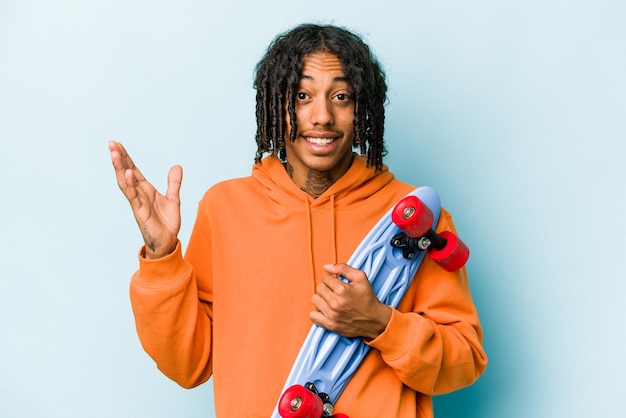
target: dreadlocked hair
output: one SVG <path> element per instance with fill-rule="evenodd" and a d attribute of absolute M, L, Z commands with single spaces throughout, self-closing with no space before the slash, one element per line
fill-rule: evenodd
<path fill-rule="evenodd" d="M 384 72 L 369 48 L 359 36 L 343 28 L 330 25 L 303 24 L 278 36 L 269 46 L 265 55 L 257 65 L 254 86 L 256 90 L 257 149 L 255 161 L 259 163 L 265 153 L 270 153 L 284 160 L 286 123 L 290 121 L 290 140 L 295 141 L 297 132 L 295 106 L 295 99 L 305 57 L 318 52 L 326 52 L 336 55 L 341 63 L 355 103 L 354 118 L 355 137 L 352 146 L 359 149 L 361 154 L 367 157 L 367 165 L 375 167 L 378 172 L 382 168 L 385 151 L 383 135 L 384 131 L 384 110 L 387 89 Z"/>

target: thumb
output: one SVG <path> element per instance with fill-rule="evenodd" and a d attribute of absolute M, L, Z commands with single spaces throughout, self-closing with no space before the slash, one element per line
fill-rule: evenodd
<path fill-rule="evenodd" d="M 168 177 L 168 185 L 166 194 L 166 198 L 180 203 L 180 190 L 182 183 L 182 176 L 183 174 L 181 166 L 175 165 L 169 170 Z"/>
<path fill-rule="evenodd" d="M 323 266 L 326 272 L 337 276 L 343 280 L 348 282 L 359 281 L 363 275 L 361 271 L 354 268 L 344 263 L 340 263 L 336 264 L 328 264 Z"/>

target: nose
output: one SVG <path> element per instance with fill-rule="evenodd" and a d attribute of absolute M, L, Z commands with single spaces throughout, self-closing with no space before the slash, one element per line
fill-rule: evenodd
<path fill-rule="evenodd" d="M 333 107 L 332 102 L 328 99 L 319 99 L 314 102 L 312 107 L 311 124 L 325 126 L 332 125 L 334 122 Z"/>

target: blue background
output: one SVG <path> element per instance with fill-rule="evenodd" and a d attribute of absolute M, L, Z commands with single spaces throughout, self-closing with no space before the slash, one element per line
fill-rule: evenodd
<path fill-rule="evenodd" d="M 398 1 L 242 1 L 0 0 L 0 356 L 0 417 L 212 417 L 212 384 L 185 391 L 159 373 L 137 340 L 128 298 L 128 279 L 137 266 L 136 254 L 141 240 L 129 208 L 116 185 L 106 141 L 121 140 L 149 179 L 164 192 L 167 169 L 174 164 L 184 165 L 182 242 L 187 242 L 200 196 L 214 182 L 249 174 L 255 153 L 253 68 L 276 33 L 305 21 L 342 24 L 364 35 L 386 69 L 390 88 L 386 130 L 391 168 L 403 181 L 436 187 L 473 254 L 468 265 L 473 293 L 481 316 L 490 363 L 484 376 L 473 387 L 435 399 L 437 417 L 624 417 L 625 327 L 623 250 L 625 242 L 626 71 L 626 4 L 621 1 Z"/>

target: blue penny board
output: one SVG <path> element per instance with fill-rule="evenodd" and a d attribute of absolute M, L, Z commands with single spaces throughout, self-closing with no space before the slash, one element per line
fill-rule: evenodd
<path fill-rule="evenodd" d="M 314 383 L 319 392 L 328 394 L 332 402 L 336 402 L 343 390 L 370 349 L 361 338 L 347 338 L 318 326 L 313 325 L 303 344 L 281 393 L 296 384 L 303 385 L 309 382 Z M 366 236 L 349 259 L 347 264 L 366 273 L 379 300 L 392 307 L 397 307 L 421 263 L 426 253 L 422 251 L 416 253 L 414 258 L 410 260 L 403 258 L 401 250 L 391 246 L 390 241 L 400 230 L 391 220 L 392 207 L 381 219 Z M 416 196 L 434 213 L 433 230 L 438 221 L 440 210 L 440 199 L 435 190 L 429 187 L 421 187 L 408 194 Z M 277 404 L 271 418 L 280 418 Z"/>

